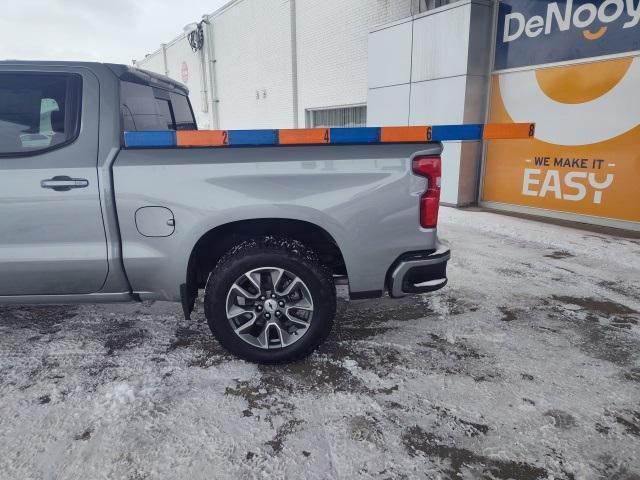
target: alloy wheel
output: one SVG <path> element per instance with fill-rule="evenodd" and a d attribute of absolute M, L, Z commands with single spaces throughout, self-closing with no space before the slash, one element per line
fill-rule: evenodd
<path fill-rule="evenodd" d="M 262 267 L 245 273 L 232 284 L 227 295 L 226 304 L 226 314 L 233 331 L 245 342 L 262 349 L 279 349 L 287 347 L 299 341 L 309 329 L 314 311 L 313 302 L 309 289 L 299 277 L 287 270 L 275 267 Z"/>

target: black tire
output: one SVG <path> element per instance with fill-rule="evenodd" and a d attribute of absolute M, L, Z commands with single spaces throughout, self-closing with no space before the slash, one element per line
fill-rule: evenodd
<path fill-rule="evenodd" d="M 329 269 L 322 264 L 314 252 L 297 241 L 285 238 L 271 237 L 263 237 L 243 242 L 232 249 L 220 259 L 214 270 L 210 273 L 205 290 L 204 304 L 207 321 L 214 336 L 228 351 L 250 362 L 266 364 L 277 364 L 297 361 L 309 355 L 327 338 L 331 331 L 336 310 L 336 293 L 332 275 Z M 247 272 L 265 267 L 274 267 L 283 269 L 294 274 L 303 281 L 312 298 L 313 312 L 308 328 L 300 338 L 290 345 L 273 349 L 265 349 L 249 344 L 236 334 L 227 316 L 227 297 L 235 281 Z"/>

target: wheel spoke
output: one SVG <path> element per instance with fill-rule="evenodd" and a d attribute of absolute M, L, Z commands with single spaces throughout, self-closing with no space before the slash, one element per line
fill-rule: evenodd
<path fill-rule="evenodd" d="M 284 274 L 284 270 L 280 269 L 275 269 L 269 272 L 271 277 L 272 287 L 272 291 L 276 292 L 277 294 L 277 288 Z"/>
<path fill-rule="evenodd" d="M 252 327 L 255 323 L 258 317 L 255 313 L 252 313 L 252 319 L 246 322 L 246 323 L 235 329 L 236 334 L 241 334 L 248 329 Z"/>
<path fill-rule="evenodd" d="M 282 296 L 286 296 L 290 294 L 294 289 L 297 285 L 302 284 L 302 282 L 298 277 L 294 277 L 290 284 L 287 287 L 284 291 L 280 292 L 277 293 Z"/>
<path fill-rule="evenodd" d="M 248 314 L 255 315 L 255 314 L 252 310 L 248 310 L 241 307 L 237 305 L 231 305 L 231 307 L 227 310 L 227 314 L 229 318 L 235 318 L 243 314 Z"/>
<path fill-rule="evenodd" d="M 269 329 L 272 325 L 270 323 L 266 323 L 268 324 L 264 325 L 260 333 L 257 338 L 257 340 L 262 348 L 267 349 L 269 348 L 268 339 L 268 335 Z"/>
<path fill-rule="evenodd" d="M 295 309 L 297 308 L 295 307 L 290 307 L 292 308 L 288 308 L 285 314 L 286 317 L 292 322 L 302 326 L 306 328 L 307 327 L 309 326 L 309 322 L 307 320 L 301 319 L 296 317 L 290 313 L 290 310 Z"/>
<path fill-rule="evenodd" d="M 287 346 L 291 343 L 291 335 L 277 324 L 272 324 L 272 325 L 276 330 L 278 334 L 279 339 L 281 348 L 283 348 Z"/>
<path fill-rule="evenodd" d="M 258 273 L 251 272 L 245 275 L 245 277 L 251 282 L 258 292 L 256 295 L 257 298 L 259 296 L 261 291 L 260 280 L 260 274 Z"/>
<path fill-rule="evenodd" d="M 252 294 L 246 290 L 242 287 L 241 287 L 237 282 L 233 284 L 232 289 L 235 289 L 240 295 L 246 299 L 254 300 L 260 296 L 260 293 L 255 294 Z M 260 292 L 259 288 L 257 292 Z"/>
<path fill-rule="evenodd" d="M 312 303 L 304 297 L 289 306 L 292 308 L 298 309 L 300 310 L 313 311 L 313 307 Z"/>

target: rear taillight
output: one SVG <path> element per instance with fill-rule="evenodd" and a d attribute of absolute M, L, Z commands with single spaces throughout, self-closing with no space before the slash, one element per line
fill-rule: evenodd
<path fill-rule="evenodd" d="M 428 183 L 427 189 L 420 199 L 420 223 L 423 228 L 433 228 L 437 227 L 441 188 L 441 156 L 420 156 L 413 159 L 413 170 L 414 174 L 426 178 Z"/>

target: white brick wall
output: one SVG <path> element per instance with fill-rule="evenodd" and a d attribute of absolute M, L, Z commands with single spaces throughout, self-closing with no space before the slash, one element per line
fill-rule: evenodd
<path fill-rule="evenodd" d="M 164 60 L 162 54 L 162 49 L 161 49 L 149 55 L 143 59 L 136 62 L 136 65 L 140 68 L 154 72 L 164 74 Z"/>
<path fill-rule="evenodd" d="M 291 55 L 290 6 L 288 0 L 242 0 L 213 18 L 220 119 L 222 128 L 236 129 L 249 128 L 291 128 L 293 124 L 292 66 Z M 256 91 L 260 98 L 256 99 Z"/>
<path fill-rule="evenodd" d="M 411 12 L 411 0 L 297 0 L 298 77 L 299 81 L 299 110 L 300 126 L 304 126 L 305 110 L 326 107 L 367 103 L 367 55 L 368 33 L 376 25 L 393 21 L 409 16 Z"/>
<path fill-rule="evenodd" d="M 294 126 L 294 116 L 290 0 L 239 0 L 211 17 L 214 34 L 220 127 L 228 129 L 257 128 L 290 128 Z M 297 0 L 298 104 L 299 126 L 305 127 L 305 110 L 367 103 L 367 39 L 369 31 L 375 26 L 409 16 L 411 11 L 411 0 Z M 185 38 L 179 38 L 167 47 L 169 76 L 181 82 L 180 66 L 183 60 L 188 62 L 190 74 L 189 84 L 191 100 L 201 129 L 209 126 L 208 114 L 201 112 L 198 56 L 191 52 Z M 139 62 L 138 66 L 163 74 L 162 50 Z"/>

